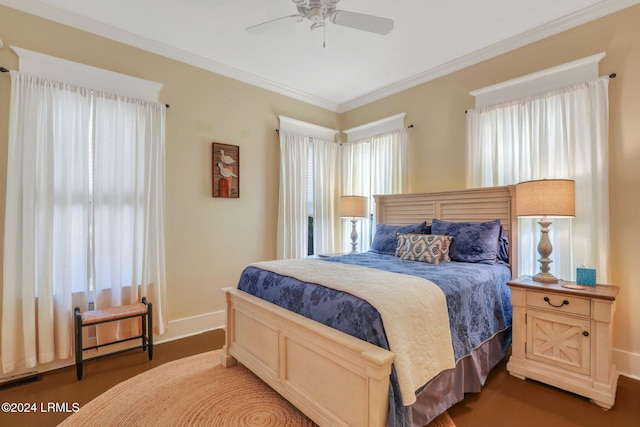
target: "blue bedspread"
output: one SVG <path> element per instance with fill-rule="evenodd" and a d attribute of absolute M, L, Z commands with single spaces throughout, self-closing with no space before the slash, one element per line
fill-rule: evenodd
<path fill-rule="evenodd" d="M 506 283 L 511 278 L 509 268 L 502 264 L 491 265 L 453 262 L 434 265 L 421 262 L 401 260 L 397 257 L 369 252 L 324 259 L 328 262 L 337 262 L 358 265 L 393 272 L 413 275 L 429 279 L 443 290 L 446 297 L 456 362 L 498 332 L 510 327 L 512 315 L 509 289 Z M 349 294 L 319 285 L 305 283 L 291 277 L 282 276 L 254 267 L 248 267 L 243 271 L 238 285 L 239 289 L 317 321 L 386 349 L 389 349 L 381 318 L 376 309 L 366 302 Z M 388 426 L 411 426 L 411 407 L 402 407 L 394 369 L 392 369 Z"/>

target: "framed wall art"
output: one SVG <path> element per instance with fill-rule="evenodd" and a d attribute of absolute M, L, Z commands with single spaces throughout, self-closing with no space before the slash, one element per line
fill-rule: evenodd
<path fill-rule="evenodd" d="M 212 147 L 213 185 L 213 198 L 239 198 L 240 192 L 240 163 L 239 146 L 213 142 Z"/>

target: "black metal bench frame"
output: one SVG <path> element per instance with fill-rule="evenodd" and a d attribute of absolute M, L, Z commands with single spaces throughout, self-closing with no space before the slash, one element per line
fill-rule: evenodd
<path fill-rule="evenodd" d="M 83 378 L 83 363 L 94 360 L 138 349 L 148 352 L 148 360 L 151 361 L 153 357 L 153 326 L 152 303 L 147 301 L 143 296 L 141 302 L 147 306 L 147 312 L 129 315 L 126 314 L 104 320 L 100 320 L 87 324 L 83 324 L 82 319 L 82 314 L 79 307 L 74 307 L 75 345 L 75 353 L 77 377 L 79 381 Z M 123 320 L 140 316 L 142 333 L 136 336 L 87 347 L 83 347 L 83 337 L 82 328 L 88 327 L 111 322 Z M 84 358 L 83 352 L 85 351 L 129 341 L 137 339 L 141 339 L 141 345 L 136 346 L 114 351 L 88 358 Z"/>

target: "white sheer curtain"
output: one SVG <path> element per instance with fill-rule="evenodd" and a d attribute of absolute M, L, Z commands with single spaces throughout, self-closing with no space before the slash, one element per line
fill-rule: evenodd
<path fill-rule="evenodd" d="M 371 206 L 371 172 L 372 168 L 371 161 L 371 143 L 367 140 L 342 144 L 340 153 L 341 159 L 341 179 L 342 193 L 339 195 L 356 195 L 369 197 L 369 206 Z M 364 252 L 368 249 L 371 236 L 370 227 L 370 220 L 360 218 L 356 225 L 359 247 L 356 249 Z M 349 253 L 351 249 L 351 221 L 342 218 L 342 245 L 341 252 Z"/>
<path fill-rule="evenodd" d="M 313 193 L 314 217 L 314 254 L 329 254 L 337 251 L 337 240 L 336 236 L 339 229 L 337 225 L 337 196 L 339 188 L 339 152 L 340 146 L 336 142 L 313 139 L 312 145 L 313 157 L 313 179 L 314 189 Z"/>
<path fill-rule="evenodd" d="M 20 368 L 72 357 L 73 351 L 72 308 L 77 305 L 87 310 L 92 285 L 103 281 L 102 276 L 93 276 L 93 261 L 98 272 L 102 261 L 93 250 L 102 245 L 100 236 L 113 236 L 106 245 L 117 253 L 124 241 L 122 233 L 116 232 L 120 219 L 116 212 L 118 208 L 126 209 L 117 198 L 109 198 L 109 223 L 92 224 L 91 208 L 93 203 L 100 205 L 100 186 L 91 188 L 97 181 L 123 173 L 128 178 L 139 174 L 124 171 L 128 153 L 114 150 L 105 155 L 101 150 L 107 137 L 118 139 L 123 133 L 100 133 L 101 117 L 107 116 L 92 90 L 25 75 L 11 71 L 12 80 L 5 226 L 2 321 L 2 367 L 4 374 Z M 145 103 L 148 108 L 162 110 L 149 121 L 149 117 L 138 121 L 130 144 L 136 146 L 143 141 L 150 143 L 142 150 L 147 156 L 136 167 L 148 160 L 144 184 L 137 188 L 135 196 L 149 209 L 137 223 L 143 230 L 143 261 L 132 260 L 133 265 L 141 265 L 141 280 L 132 277 L 127 283 L 140 285 L 154 303 L 157 331 L 161 333 L 166 324 L 164 296 L 164 225 L 161 213 L 150 211 L 163 209 L 164 137 L 164 108 Z M 122 113 L 130 101 L 118 102 L 111 118 L 127 121 Z M 95 292 L 96 306 L 104 306 L 101 293 Z M 93 147 L 105 157 L 92 156 Z M 112 291 L 123 281 L 113 280 Z M 120 251 L 122 257 L 134 257 L 131 253 Z M 155 294 L 146 285 L 156 288 Z"/>
<path fill-rule="evenodd" d="M 303 258 L 307 256 L 308 248 L 308 217 L 307 194 L 308 162 L 308 137 L 295 133 L 280 130 L 280 176 L 278 222 L 277 231 L 277 259 Z"/>
<path fill-rule="evenodd" d="M 71 357 L 73 353 L 72 303 L 71 292 L 79 292 L 86 296 L 89 290 L 87 257 L 88 237 L 88 219 L 85 214 L 89 205 L 88 157 L 88 130 L 85 126 L 90 116 L 89 91 L 30 77 L 12 71 L 11 100 L 4 247 L 2 327 L 2 367 L 5 374 L 23 366 L 32 367 L 38 364 Z M 57 164 L 68 159 L 73 165 L 67 168 L 58 168 Z"/>
<path fill-rule="evenodd" d="M 357 195 L 369 197 L 369 213 L 374 215 L 375 207 L 374 195 L 402 193 L 406 191 L 408 179 L 407 136 L 407 128 L 401 128 L 394 131 L 341 145 L 341 161 L 342 195 Z M 359 248 L 363 252 L 369 250 L 372 234 L 371 223 L 370 219 L 361 219 L 357 225 Z M 344 220 L 342 230 L 342 247 L 344 252 L 350 252 L 345 249 L 350 247 L 351 222 Z"/>
<path fill-rule="evenodd" d="M 598 79 L 552 91 L 530 98 L 516 100 L 467 112 L 467 187 L 477 187 L 514 184 L 521 181 L 549 178 L 570 178 L 576 181 L 576 217 L 572 219 L 555 219 L 550 234 L 553 247 L 551 273 L 560 278 L 575 279 L 575 266 L 585 263 L 596 267 L 599 281 L 607 282 L 609 277 L 608 144 L 608 76 Z M 518 274 L 535 274 L 539 269 L 537 249 L 540 233 L 536 220 L 519 219 L 520 254 Z"/>
<path fill-rule="evenodd" d="M 95 299 L 97 309 L 139 302 L 143 295 L 150 301 L 158 308 L 154 324 L 157 333 L 163 333 L 166 322 L 166 288 L 164 248 L 164 149 L 165 107 L 158 103 L 143 101 L 96 91 L 95 98 L 95 111 L 93 171 L 93 224 Z M 99 326 L 97 330 L 98 343 L 130 336 L 137 331 L 139 322 L 133 320 L 128 322 L 114 322 Z"/>

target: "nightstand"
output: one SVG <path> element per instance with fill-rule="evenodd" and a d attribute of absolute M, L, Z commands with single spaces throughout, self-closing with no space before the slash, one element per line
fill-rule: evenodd
<path fill-rule="evenodd" d="M 513 307 L 512 342 L 512 354 L 507 365 L 510 374 L 521 379 L 530 378 L 590 398 L 592 402 L 606 409 L 611 408 L 615 401 L 618 375 L 613 360 L 613 317 L 615 310 L 615 300 L 620 287 L 599 285 L 581 290 L 568 289 L 560 285 L 565 284 L 576 285 L 566 281 L 555 284 L 546 284 L 533 281 L 530 276 L 523 276 L 508 282 L 511 292 L 511 302 Z"/>

